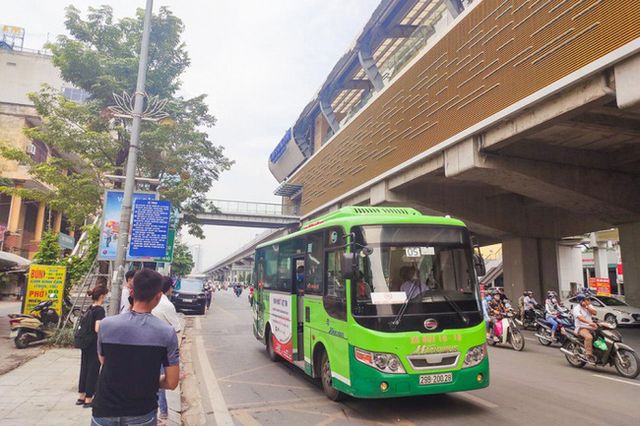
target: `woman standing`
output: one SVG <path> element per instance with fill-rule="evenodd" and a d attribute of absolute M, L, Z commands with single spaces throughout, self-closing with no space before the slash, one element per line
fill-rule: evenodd
<path fill-rule="evenodd" d="M 103 305 L 105 297 L 108 292 L 107 288 L 103 286 L 96 286 L 86 294 L 92 297 L 93 304 L 85 313 L 80 321 L 80 325 L 78 331 L 76 331 L 76 346 L 81 348 L 81 364 L 78 391 L 79 389 L 79 395 L 76 405 L 81 405 L 86 408 L 91 407 L 99 372 L 100 365 L 97 352 L 97 335 L 101 320 L 105 318 L 105 311 Z"/>

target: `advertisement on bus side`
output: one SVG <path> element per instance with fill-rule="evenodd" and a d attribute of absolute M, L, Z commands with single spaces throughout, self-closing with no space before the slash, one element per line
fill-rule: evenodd
<path fill-rule="evenodd" d="M 272 333 L 272 341 L 274 351 L 287 360 L 293 362 L 292 326 L 291 315 L 291 295 L 269 293 L 270 321 Z"/>

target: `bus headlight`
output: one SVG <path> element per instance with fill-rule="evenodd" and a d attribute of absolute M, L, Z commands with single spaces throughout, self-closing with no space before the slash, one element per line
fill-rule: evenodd
<path fill-rule="evenodd" d="M 377 369 L 378 370 L 385 373 L 398 374 L 403 374 L 405 371 L 398 357 L 394 354 L 371 352 L 359 348 L 355 348 L 355 357 L 358 361 Z"/>
<path fill-rule="evenodd" d="M 477 365 L 483 361 L 486 355 L 486 344 L 481 344 L 483 345 L 476 346 L 469 349 L 465 357 L 463 368 L 473 367 L 473 366 Z"/>

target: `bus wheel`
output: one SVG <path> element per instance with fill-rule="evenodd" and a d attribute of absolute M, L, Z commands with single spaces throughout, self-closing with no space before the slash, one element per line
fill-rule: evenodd
<path fill-rule="evenodd" d="M 276 362 L 278 361 L 279 357 L 275 351 L 273 347 L 271 332 L 269 328 L 265 334 L 266 348 L 269 357 L 271 361 Z"/>
<path fill-rule="evenodd" d="M 344 399 L 344 394 L 333 387 L 332 382 L 332 377 L 330 365 L 327 353 L 323 350 L 321 360 L 321 379 L 323 390 L 325 394 L 330 400 L 335 401 L 339 401 Z"/>

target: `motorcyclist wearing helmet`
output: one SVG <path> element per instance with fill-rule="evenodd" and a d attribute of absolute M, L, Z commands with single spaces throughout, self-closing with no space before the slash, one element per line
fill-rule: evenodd
<path fill-rule="evenodd" d="M 489 315 L 491 319 L 492 329 L 492 335 L 494 335 L 495 322 L 500 320 L 505 316 L 506 310 L 505 306 L 502 302 L 500 294 L 498 292 L 494 292 L 488 304 L 489 311 Z"/>
<path fill-rule="evenodd" d="M 524 321 L 524 316 L 525 312 L 524 305 L 525 307 L 524 300 L 527 295 L 528 295 L 528 291 L 526 289 L 520 297 L 519 296 L 518 303 L 519 311 L 521 320 Z"/>
<path fill-rule="evenodd" d="M 489 338 L 491 334 L 492 328 L 492 321 L 493 321 L 489 314 L 490 310 L 489 305 L 490 300 L 491 302 L 491 295 L 487 294 L 482 300 L 483 316 L 485 321 L 486 327 L 487 338 Z"/>
<path fill-rule="evenodd" d="M 553 291 L 547 291 L 547 297 L 545 301 L 545 319 L 551 326 L 551 339 L 556 341 L 556 332 L 559 324 L 557 320 L 559 313 L 559 304 L 557 298 L 557 294 Z"/>
<path fill-rule="evenodd" d="M 579 294 L 575 297 L 578 304 L 573 308 L 573 312 L 575 329 L 575 333 L 583 337 L 585 351 L 589 362 L 594 362 L 593 349 L 593 333 L 597 328 L 597 324 L 593 321 L 592 316 L 596 314 L 596 310 L 591 306 L 590 299 L 583 294 Z"/>
<path fill-rule="evenodd" d="M 528 317 L 532 323 L 535 318 L 535 314 L 534 309 L 538 304 L 533 295 L 533 291 L 528 290 L 523 300 L 524 306 L 524 313 L 523 320 Z"/>

